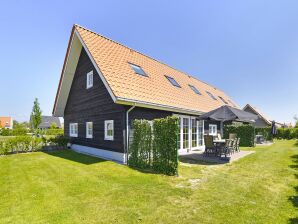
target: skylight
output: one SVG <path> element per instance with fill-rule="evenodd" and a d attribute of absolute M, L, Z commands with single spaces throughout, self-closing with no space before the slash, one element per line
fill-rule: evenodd
<path fill-rule="evenodd" d="M 196 93 L 196 94 L 201 95 L 200 91 L 195 87 L 191 85 L 188 86 Z"/>
<path fill-rule="evenodd" d="M 133 64 L 129 63 L 131 67 L 135 72 L 136 73 L 142 76 L 144 76 L 148 77 L 148 76 L 140 66 Z"/>
<path fill-rule="evenodd" d="M 218 96 L 221 100 L 222 101 L 226 104 L 228 104 L 228 103 L 223 97 L 219 96 Z"/>
<path fill-rule="evenodd" d="M 164 76 L 171 82 L 172 85 L 177 87 L 181 88 L 181 87 L 174 78 L 168 76 Z"/>
<path fill-rule="evenodd" d="M 212 99 L 217 100 L 215 96 L 211 93 L 207 91 L 206 92 Z"/>

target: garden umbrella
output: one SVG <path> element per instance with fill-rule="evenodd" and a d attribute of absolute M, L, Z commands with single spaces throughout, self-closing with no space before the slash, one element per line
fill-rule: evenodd
<path fill-rule="evenodd" d="M 216 109 L 203 114 L 198 118 L 201 120 L 209 120 L 220 121 L 221 123 L 221 133 L 223 136 L 223 122 L 230 121 L 236 121 L 248 123 L 253 123 L 259 117 L 256 115 L 242 110 L 229 106 L 225 105 Z"/>
<path fill-rule="evenodd" d="M 271 132 L 273 136 L 277 134 L 277 130 L 276 125 L 274 119 L 272 122 Z"/>
<path fill-rule="evenodd" d="M 202 114 L 199 118 L 199 119 L 204 120 L 212 120 L 225 122 L 226 121 L 236 121 L 250 123 L 256 122 L 254 121 L 259 118 L 258 117 L 258 116 L 254 114 L 238 109 L 234 108 L 230 106 L 225 105 L 218 108 L 209 112 Z"/>

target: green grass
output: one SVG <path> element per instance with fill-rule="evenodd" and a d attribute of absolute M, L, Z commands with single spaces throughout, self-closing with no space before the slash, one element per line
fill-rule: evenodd
<path fill-rule="evenodd" d="M 255 153 L 231 164 L 222 165 L 194 164 L 180 164 L 180 177 L 171 177 L 160 175 L 144 173 L 115 163 L 83 155 L 70 151 L 57 151 L 48 154 L 41 152 L 4 156 L 0 157 L 0 223 L 89 223 L 233 223 L 298 223 L 298 148 L 294 141 L 277 141 L 273 146 L 254 148 Z"/>

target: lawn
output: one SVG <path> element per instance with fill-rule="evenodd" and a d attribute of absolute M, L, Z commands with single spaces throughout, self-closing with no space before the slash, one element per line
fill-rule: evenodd
<path fill-rule="evenodd" d="M 221 165 L 195 164 L 180 164 L 179 169 L 180 173 L 179 177 L 171 177 L 160 175 L 144 173 L 109 161 L 105 161 L 66 150 L 49 153 L 40 152 L 5 156 L 0 157 L 0 223 L 92 223 L 298 223 L 298 147 L 294 141 L 277 141 L 273 146 L 254 148 L 255 153 L 231 164 Z"/>

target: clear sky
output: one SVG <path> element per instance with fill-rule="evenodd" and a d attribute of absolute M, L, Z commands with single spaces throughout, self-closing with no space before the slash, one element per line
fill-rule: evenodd
<path fill-rule="evenodd" d="M 226 0 L 220 1 L 212 0 L 160 1 L 148 0 L 142 1 L 132 0 L 86 1 L 11 1 L 0 2 L 0 40 L 1 46 L 0 69 L 0 115 L 10 115 L 19 121 L 28 120 L 35 96 L 40 100 L 42 110 L 44 115 L 51 114 L 63 62 L 72 25 L 76 23 L 153 57 L 194 76 L 223 90 L 235 100 L 240 106 L 250 103 L 275 120 L 283 122 L 289 122 L 293 120 L 293 115 L 298 113 L 298 1 L 294 0 L 267 1 L 257 0 L 242 1 L 236 0 Z"/>

